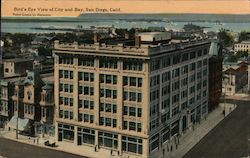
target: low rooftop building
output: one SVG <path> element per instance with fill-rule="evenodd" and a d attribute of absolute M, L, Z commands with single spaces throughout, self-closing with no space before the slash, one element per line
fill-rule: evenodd
<path fill-rule="evenodd" d="M 3 61 L 4 74 L 4 78 L 5 77 L 17 76 L 25 74 L 27 70 L 33 70 L 33 61 L 35 60 L 28 58 L 30 59 L 24 58 L 15 58 L 13 59 L 7 59 Z"/>
<path fill-rule="evenodd" d="M 243 41 L 240 43 L 234 44 L 234 51 L 237 52 L 249 52 L 250 54 L 250 41 Z"/>

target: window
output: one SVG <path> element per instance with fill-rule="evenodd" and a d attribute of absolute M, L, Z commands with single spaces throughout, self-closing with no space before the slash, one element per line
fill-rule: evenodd
<path fill-rule="evenodd" d="M 117 113 L 117 105 L 114 104 L 113 107 L 113 113 Z"/>
<path fill-rule="evenodd" d="M 111 112 L 112 111 L 111 104 L 106 104 L 105 108 L 105 112 Z"/>
<path fill-rule="evenodd" d="M 73 106 L 73 98 L 70 98 L 70 106 Z"/>
<path fill-rule="evenodd" d="M 177 94 L 173 96 L 172 99 L 172 104 L 179 102 L 179 94 Z"/>
<path fill-rule="evenodd" d="M 198 53 L 198 57 L 202 56 L 202 50 L 199 50 Z"/>
<path fill-rule="evenodd" d="M 73 85 L 70 85 L 70 93 L 73 93 Z"/>
<path fill-rule="evenodd" d="M 65 70 L 64 73 L 64 78 L 69 78 L 69 71 Z"/>
<path fill-rule="evenodd" d="M 142 78 L 138 78 L 138 87 L 142 87 Z"/>
<path fill-rule="evenodd" d="M 162 83 L 163 83 L 170 80 L 170 71 L 163 73 L 162 76 Z"/>
<path fill-rule="evenodd" d="M 59 140 L 65 139 L 71 141 L 75 140 L 74 139 L 74 126 L 72 126 L 64 124 L 58 124 L 58 128 L 59 138 L 60 136 Z"/>
<path fill-rule="evenodd" d="M 142 94 L 141 93 L 137 93 L 137 102 L 141 102 L 142 100 Z"/>
<path fill-rule="evenodd" d="M 74 119 L 73 118 L 73 113 L 74 112 L 70 111 L 70 120 Z"/>
<path fill-rule="evenodd" d="M 78 65 L 80 66 L 93 67 L 94 67 L 94 58 L 91 58 L 86 57 L 82 58 L 78 58 Z"/>
<path fill-rule="evenodd" d="M 111 126 L 111 118 L 106 118 L 105 121 L 105 126 Z"/>
<path fill-rule="evenodd" d="M 84 114 L 84 122 L 89 122 L 89 114 Z"/>
<path fill-rule="evenodd" d="M 130 97 L 129 101 L 136 101 L 136 93 L 134 92 L 129 92 L 129 97 Z"/>
<path fill-rule="evenodd" d="M 70 79 L 73 79 L 73 71 L 70 71 Z"/>
<path fill-rule="evenodd" d="M 84 109 L 88 109 L 89 107 L 89 101 L 88 100 L 84 100 Z"/>
<path fill-rule="evenodd" d="M 110 84 L 112 82 L 111 75 L 106 75 L 106 83 Z"/>
<path fill-rule="evenodd" d="M 113 84 L 117 84 L 117 76 L 115 75 L 113 75 Z"/>
<path fill-rule="evenodd" d="M 181 59 L 180 55 L 177 55 L 173 56 L 173 64 L 178 64 L 180 61 L 180 57 Z"/>
<path fill-rule="evenodd" d="M 139 61 L 124 61 L 123 64 L 123 70 L 138 71 L 142 71 L 143 67 L 143 63 Z"/>
<path fill-rule="evenodd" d="M 183 55 L 182 53 L 182 61 L 187 61 L 189 58 L 189 54 L 188 53 L 184 53 Z"/>
<path fill-rule="evenodd" d="M 83 104 L 83 100 L 79 100 L 78 103 L 78 108 L 82 108 Z"/>
<path fill-rule="evenodd" d="M 178 67 L 177 69 L 173 70 L 172 73 L 172 78 L 177 77 L 179 77 L 180 73 L 179 69 L 180 70 Z"/>
<path fill-rule="evenodd" d="M 190 55 L 190 59 L 196 58 L 196 52 L 191 52 Z"/>
<path fill-rule="evenodd" d="M 136 130 L 136 123 L 134 122 L 129 122 L 129 130 Z"/>
<path fill-rule="evenodd" d="M 190 63 L 190 71 L 191 71 L 195 70 L 196 66 L 196 63 L 192 63 L 191 65 Z"/>
<path fill-rule="evenodd" d="M 104 111 L 104 109 L 106 113 L 107 112 L 117 113 L 117 105 L 115 104 L 105 103 L 101 103 L 100 106 L 100 111 Z"/>
<path fill-rule="evenodd" d="M 188 72 L 188 65 L 186 65 L 182 67 L 182 74 L 187 74 Z"/>
<path fill-rule="evenodd" d="M 117 149 L 118 145 L 118 135 L 116 134 L 110 133 L 99 131 L 98 135 L 99 145 L 101 146 L 105 146 L 105 147 Z"/>
<path fill-rule="evenodd" d="M 123 115 L 127 115 L 128 113 L 128 107 L 127 106 L 123 106 Z"/>
<path fill-rule="evenodd" d="M 111 98 L 112 93 L 110 89 L 106 89 L 105 95 L 106 93 L 106 98 Z"/>
<path fill-rule="evenodd" d="M 197 66 L 197 68 L 201 68 L 202 66 L 202 61 L 198 61 Z"/>
<path fill-rule="evenodd" d="M 100 59 L 99 62 L 99 68 L 106 68 L 113 69 L 117 69 L 117 61 L 116 60 L 104 59 Z"/>
<path fill-rule="evenodd" d="M 84 95 L 89 95 L 89 87 L 84 87 Z"/>
<path fill-rule="evenodd" d="M 206 66 L 207 64 L 207 59 L 204 59 L 203 62 L 203 66 Z"/>
<path fill-rule="evenodd" d="M 164 57 L 162 60 L 162 66 L 163 68 L 166 67 L 170 66 L 171 62 L 171 58 L 169 57 Z"/>
<path fill-rule="evenodd" d="M 69 85 L 68 84 L 64 84 L 64 92 L 69 92 L 69 88 L 68 90 Z"/>
<path fill-rule="evenodd" d="M 159 84 L 160 82 L 160 76 L 158 75 L 154 76 L 153 75 L 150 79 L 150 86 L 155 86 Z"/>
<path fill-rule="evenodd" d="M 137 111 L 137 116 L 140 117 L 142 116 L 142 108 L 138 108 Z"/>
<path fill-rule="evenodd" d="M 90 123 L 93 123 L 94 121 L 94 115 L 90 115 Z"/>
<path fill-rule="evenodd" d="M 133 137 L 130 137 L 122 136 L 122 150 L 128 152 L 136 153 L 138 154 L 142 154 L 143 148 L 142 143 L 142 139 Z"/>
<path fill-rule="evenodd" d="M 135 109 L 137 108 L 133 107 L 129 107 L 129 116 L 136 116 L 136 112 Z"/>
<path fill-rule="evenodd" d="M 84 81 L 89 81 L 89 73 L 85 72 L 83 73 L 84 75 Z"/>
<path fill-rule="evenodd" d="M 208 49 L 206 47 L 203 51 L 203 55 L 207 55 L 208 53 Z"/>
<path fill-rule="evenodd" d="M 130 77 L 130 86 L 136 86 L 136 78 L 134 77 Z"/>

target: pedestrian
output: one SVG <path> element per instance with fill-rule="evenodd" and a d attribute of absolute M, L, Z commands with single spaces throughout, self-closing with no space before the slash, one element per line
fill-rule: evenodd
<path fill-rule="evenodd" d="M 111 157 L 113 154 L 113 149 L 111 149 Z"/>
<path fill-rule="evenodd" d="M 120 154 L 119 149 L 118 151 L 118 157 Z"/>

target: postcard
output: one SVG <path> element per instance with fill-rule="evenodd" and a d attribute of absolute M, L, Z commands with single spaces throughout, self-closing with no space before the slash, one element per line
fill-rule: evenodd
<path fill-rule="evenodd" d="M 245 0 L 1 0 L 1 38 L 0 61 L 0 158 L 78 158 L 83 157 L 106 158 L 242 158 L 250 156 L 249 144 L 250 136 L 250 21 L 250 0 Z"/>

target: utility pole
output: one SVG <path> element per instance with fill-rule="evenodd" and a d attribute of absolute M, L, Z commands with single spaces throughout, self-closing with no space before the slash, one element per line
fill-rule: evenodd
<path fill-rule="evenodd" d="M 18 85 L 17 98 L 17 106 L 16 104 L 17 108 L 17 117 L 16 122 L 17 120 L 16 125 L 16 139 L 18 139 L 18 124 L 19 110 L 19 97 L 20 85 L 19 85 L 21 80 L 20 79 L 19 77 Z"/>

